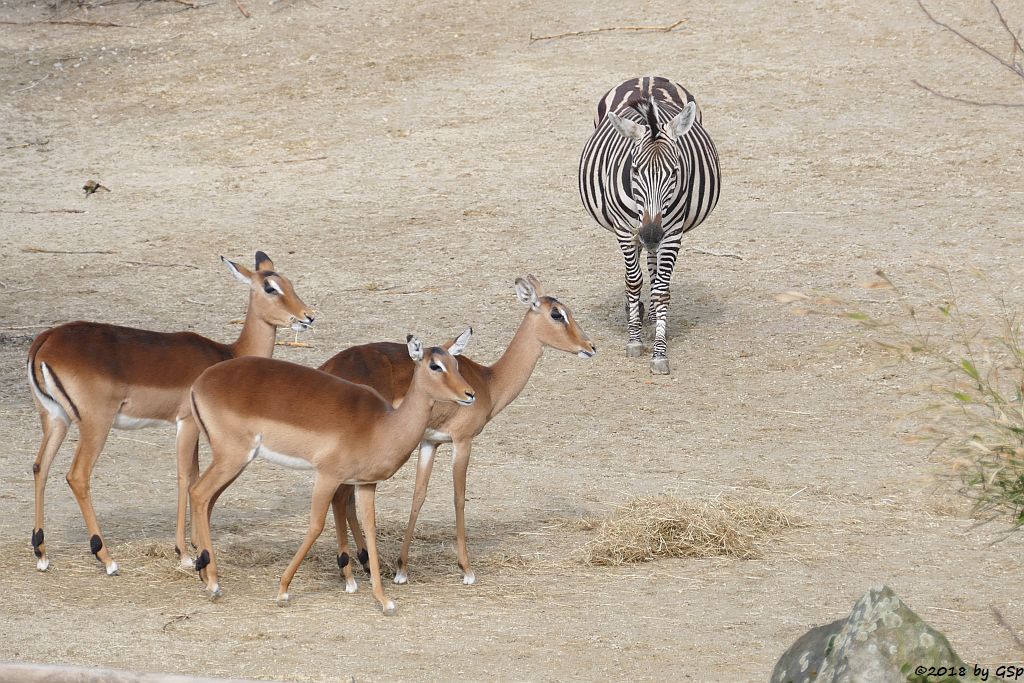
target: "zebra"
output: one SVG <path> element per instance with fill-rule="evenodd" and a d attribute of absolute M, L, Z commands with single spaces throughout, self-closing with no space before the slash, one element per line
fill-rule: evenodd
<path fill-rule="evenodd" d="M 701 123 L 701 113 L 693 96 L 682 86 L 659 76 L 630 79 L 607 92 L 598 103 L 594 132 L 583 148 L 579 169 L 579 192 L 584 205 L 599 225 L 614 233 L 625 260 L 626 305 L 628 321 L 627 357 L 639 357 L 644 352 L 641 337 L 643 306 L 640 300 L 643 278 L 640 262 L 640 247 L 646 250 L 651 292 L 648 319 L 657 325 L 650 368 L 653 374 L 670 374 L 666 337 L 667 312 L 670 296 L 670 281 L 683 234 L 703 222 L 715 207 L 720 193 L 720 170 L 717 150 Z"/>

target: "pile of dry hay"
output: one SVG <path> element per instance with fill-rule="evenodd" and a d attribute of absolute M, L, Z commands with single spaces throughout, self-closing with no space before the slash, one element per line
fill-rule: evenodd
<path fill-rule="evenodd" d="M 610 566 L 641 562 L 667 557 L 697 557 L 729 556 L 746 559 L 762 557 L 757 542 L 766 536 L 794 526 L 794 522 L 778 508 L 758 502 L 727 499 L 693 502 L 667 496 L 634 499 L 608 518 L 592 525 L 598 535 L 584 546 L 585 561 L 591 565 Z"/>

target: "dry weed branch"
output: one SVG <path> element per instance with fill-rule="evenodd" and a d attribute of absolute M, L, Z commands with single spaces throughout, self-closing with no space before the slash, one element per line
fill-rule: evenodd
<path fill-rule="evenodd" d="M 686 19 L 680 19 L 675 22 L 666 26 L 627 26 L 605 27 L 587 30 L 567 32 L 557 34 L 541 36 L 534 36 L 532 31 L 530 35 L 530 44 L 540 41 L 558 39 L 568 37 L 590 35 L 605 32 L 626 31 L 670 32 L 684 23 Z"/>

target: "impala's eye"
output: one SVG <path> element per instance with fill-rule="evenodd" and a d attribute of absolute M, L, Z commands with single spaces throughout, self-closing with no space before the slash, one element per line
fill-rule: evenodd
<path fill-rule="evenodd" d="M 551 318 L 556 321 L 560 322 L 564 321 L 564 317 L 559 309 L 555 308 L 551 312 Z"/>
<path fill-rule="evenodd" d="M 265 281 L 263 287 L 265 292 L 272 295 L 277 294 L 277 290 L 275 289 L 269 281 Z"/>
<path fill-rule="evenodd" d="M 431 362 L 429 366 L 429 367 L 432 371 L 439 372 L 443 371 L 444 369 L 442 366 L 435 362 Z"/>

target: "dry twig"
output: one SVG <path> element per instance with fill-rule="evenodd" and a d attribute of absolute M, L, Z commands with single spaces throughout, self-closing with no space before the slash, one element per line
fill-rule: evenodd
<path fill-rule="evenodd" d="M 738 254 L 730 252 L 717 252 L 694 247 L 688 247 L 687 251 L 708 255 L 718 257 L 735 258 L 733 259 L 744 260 L 742 256 Z"/>
<path fill-rule="evenodd" d="M 120 24 L 109 22 L 101 22 L 81 20 L 38 20 L 34 21 L 21 22 L 5 21 L 0 21 L 0 24 L 7 25 L 22 26 L 48 24 L 53 25 L 87 26 L 92 27 L 110 27 L 137 28 L 137 26 Z"/>
<path fill-rule="evenodd" d="M 246 19 L 252 18 L 250 13 L 241 2 L 241 0 L 235 0 L 235 4 L 236 4 L 239 10 L 243 15 Z"/>
<path fill-rule="evenodd" d="M 32 214 L 63 213 L 72 213 L 77 214 L 82 213 L 86 213 L 86 211 L 81 209 L 44 209 L 38 210 L 22 209 L 20 210 L 0 210 L 0 213 Z"/>
<path fill-rule="evenodd" d="M 629 26 L 603 27 L 595 29 L 568 32 L 543 36 L 534 36 L 532 31 L 530 35 L 530 43 L 546 40 L 558 39 L 566 37 L 591 35 L 604 32 L 621 31 L 639 31 L 662 32 L 670 32 L 685 22 L 685 19 L 681 19 L 669 25 L 665 26 Z"/>
<path fill-rule="evenodd" d="M 178 263 L 162 263 L 143 261 L 125 260 L 124 263 L 141 266 L 164 267 L 173 267 L 178 268 L 182 267 L 194 269 L 199 269 L 198 267 L 190 264 Z"/>
<path fill-rule="evenodd" d="M 53 250 L 31 246 L 23 247 L 21 251 L 25 253 L 67 254 L 114 254 L 118 252 L 111 250 Z"/>

